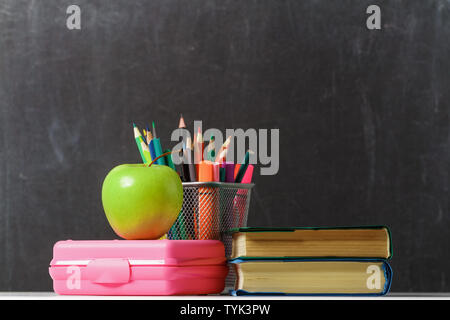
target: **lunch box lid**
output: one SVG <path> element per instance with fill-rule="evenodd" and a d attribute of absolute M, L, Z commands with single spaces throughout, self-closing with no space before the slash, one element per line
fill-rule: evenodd
<path fill-rule="evenodd" d="M 79 241 L 68 240 L 56 242 L 53 248 L 53 258 L 50 263 L 51 267 L 86 266 L 97 261 L 127 260 L 127 263 L 131 266 L 192 266 L 225 265 L 226 261 L 224 245 L 221 241 L 217 240 L 81 240 Z"/>

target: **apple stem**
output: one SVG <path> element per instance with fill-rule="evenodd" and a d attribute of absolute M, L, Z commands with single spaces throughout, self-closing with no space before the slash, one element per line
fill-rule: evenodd
<path fill-rule="evenodd" d="M 159 158 L 163 157 L 172 153 L 173 152 L 167 152 L 163 154 L 161 154 L 161 155 L 157 157 L 153 160 L 152 161 L 148 166 L 149 167 L 155 163 Z"/>

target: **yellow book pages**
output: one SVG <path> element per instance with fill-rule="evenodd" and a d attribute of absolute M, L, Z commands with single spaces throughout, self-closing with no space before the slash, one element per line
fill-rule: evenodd
<path fill-rule="evenodd" d="M 250 261 L 242 263 L 236 264 L 237 278 L 235 290 L 244 290 L 250 292 L 271 292 L 315 294 L 370 294 L 383 292 L 387 280 L 384 275 L 383 268 L 383 262 L 373 261 L 355 262 L 357 261 L 305 261 L 295 262 L 273 261 Z"/>
<path fill-rule="evenodd" d="M 389 258 L 391 249 L 390 246 L 389 231 L 385 228 L 361 229 L 303 229 L 287 232 L 283 231 L 253 232 L 238 232 L 233 235 L 232 258 L 243 257 L 334 257 Z"/>

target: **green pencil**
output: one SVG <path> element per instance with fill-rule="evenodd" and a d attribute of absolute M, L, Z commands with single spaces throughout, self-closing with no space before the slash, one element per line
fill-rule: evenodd
<path fill-rule="evenodd" d="M 207 148 L 207 159 L 212 162 L 216 161 L 215 160 L 215 137 L 213 136 L 211 136 L 210 141 Z"/>
<path fill-rule="evenodd" d="M 249 162 L 250 150 L 246 152 L 243 162 L 240 167 L 235 180 L 236 183 L 240 183 L 242 180 L 244 176 L 246 171 L 249 164 Z"/>
<path fill-rule="evenodd" d="M 219 169 L 220 182 L 225 182 L 225 178 L 226 172 L 225 168 L 221 167 Z"/>
<path fill-rule="evenodd" d="M 143 141 L 141 141 L 141 148 L 143 152 L 143 154 L 146 160 L 145 161 L 146 164 L 149 164 L 152 160 L 149 148 L 147 144 Z"/>
<path fill-rule="evenodd" d="M 133 123 L 134 137 L 142 159 L 145 164 L 146 162 L 146 155 L 145 157 L 144 152 L 142 149 L 141 142 L 143 142 L 144 141 L 140 132 L 135 123 Z"/>
<path fill-rule="evenodd" d="M 164 157 L 168 166 L 174 170 L 176 171 L 175 165 L 174 164 L 172 160 L 172 153 L 169 154 Z M 164 154 L 172 151 L 170 149 L 166 149 L 163 153 Z"/>
<path fill-rule="evenodd" d="M 153 132 L 153 140 L 152 138 L 155 153 L 156 157 L 157 157 L 163 154 L 161 145 L 160 140 L 161 139 L 157 138 L 155 126 L 155 124 L 156 123 L 152 122 Z M 162 165 L 167 165 L 164 157 L 162 157 L 157 160 L 156 161 L 157 164 Z"/>

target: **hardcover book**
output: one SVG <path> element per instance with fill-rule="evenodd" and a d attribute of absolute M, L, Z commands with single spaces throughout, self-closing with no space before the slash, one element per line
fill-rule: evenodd
<path fill-rule="evenodd" d="M 392 248 L 390 232 L 388 228 L 384 226 L 372 226 L 368 227 L 324 227 L 308 228 L 304 227 L 300 228 L 256 228 L 252 227 L 233 229 L 231 259 L 240 258 L 293 257 L 325 257 L 360 258 L 378 258 L 389 259 L 392 255 Z"/>
<path fill-rule="evenodd" d="M 236 279 L 233 295 L 362 295 L 383 295 L 388 292 L 391 284 L 392 272 L 388 263 L 382 259 L 280 259 L 268 259 L 264 260 L 248 259 L 235 259 L 230 261 L 235 267 Z"/>

